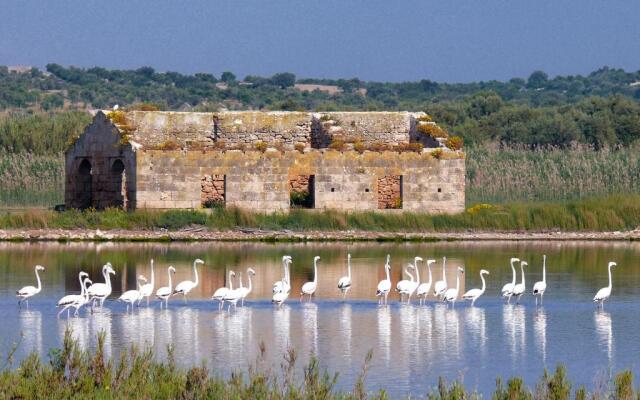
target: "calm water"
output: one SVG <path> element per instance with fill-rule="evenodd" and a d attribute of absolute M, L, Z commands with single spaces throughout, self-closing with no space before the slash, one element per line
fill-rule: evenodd
<path fill-rule="evenodd" d="M 300 367 L 312 353 L 318 354 L 323 366 L 340 373 L 340 388 L 351 388 L 370 349 L 375 353 L 367 380 L 369 389 L 385 388 L 395 395 L 422 395 L 435 386 L 438 376 L 462 379 L 468 386 L 488 395 L 494 390 L 496 377 L 522 376 L 532 388 L 546 367 L 552 369 L 560 362 L 566 364 L 572 381 L 592 387 L 608 379 L 610 371 L 630 368 L 639 374 L 637 363 L 640 302 L 640 245 L 628 242 L 590 243 L 589 242 L 483 243 L 368 244 L 200 244 L 0 244 L 0 310 L 3 316 L 0 326 L 0 352 L 3 356 L 23 334 L 16 356 L 18 360 L 34 349 L 45 356 L 51 347 L 58 346 L 68 326 L 83 345 L 94 346 L 97 332 L 105 331 L 107 352 L 113 356 L 129 344 L 152 345 L 161 358 L 168 344 L 173 344 L 178 362 L 186 367 L 204 360 L 211 369 L 223 374 L 246 368 L 258 355 L 258 343 L 265 341 L 268 361 L 279 369 L 285 349 L 292 347 L 298 351 Z M 78 271 L 87 270 L 94 281 L 102 281 L 100 267 L 109 260 L 116 270 L 113 296 L 133 287 L 138 273 L 150 277 L 149 258 L 155 258 L 156 287 L 167 285 L 167 265 L 176 266 L 175 282 L 192 278 L 191 261 L 198 256 L 207 263 L 200 270 L 200 286 L 191 293 L 188 305 L 173 297 L 168 310 L 159 310 L 157 302 L 125 314 L 125 304 L 109 300 L 103 309 L 92 315 L 82 311 L 80 318 L 56 318 L 55 302 L 64 295 L 79 292 Z M 415 256 L 439 259 L 433 270 L 435 280 L 441 278 L 441 256 L 447 256 L 447 281 L 455 286 L 455 268 L 461 264 L 466 270 L 460 291 L 480 286 L 479 269 L 488 268 L 487 293 L 472 307 L 461 302 L 452 309 L 432 300 L 425 305 L 400 305 L 392 294 L 389 306 L 378 306 L 374 295 L 377 282 L 384 277 L 384 256 L 391 253 L 393 284 L 401 277 L 401 268 Z M 217 305 L 208 300 L 217 287 L 223 286 L 228 270 L 243 271 L 252 266 L 257 272 L 253 282 L 254 289 L 245 307 L 229 314 L 218 312 Z M 508 259 L 514 255 L 528 261 L 527 294 L 520 305 L 504 305 L 497 294 L 504 283 L 512 281 Z M 279 310 L 269 303 L 271 284 L 282 277 L 281 255 L 292 254 L 292 298 Z M 43 291 L 31 300 L 29 309 L 18 310 L 14 293 L 19 287 L 35 284 L 33 265 L 44 264 Z M 613 295 L 603 311 L 597 311 L 590 300 L 598 289 L 607 285 L 607 261 L 616 260 L 619 266 L 614 270 Z M 313 303 L 300 303 L 296 294 L 303 283 L 313 278 L 312 258 L 320 255 L 318 296 Z M 533 282 L 541 279 L 542 254 L 546 254 L 548 287 L 544 307 L 536 308 L 530 292 Z M 346 253 L 352 253 L 353 287 L 347 302 L 343 302 L 335 285 L 339 277 L 346 274 Z M 426 280 L 425 265 L 421 266 L 421 280 Z"/>

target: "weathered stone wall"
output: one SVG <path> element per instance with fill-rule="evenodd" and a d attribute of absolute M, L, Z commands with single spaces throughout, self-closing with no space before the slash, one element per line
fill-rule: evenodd
<path fill-rule="evenodd" d="M 378 207 L 380 209 L 398 209 L 402 208 L 402 194 L 401 190 L 402 178 L 398 174 L 393 176 L 386 176 L 378 178 L 377 183 Z"/>
<path fill-rule="evenodd" d="M 206 207 L 218 204 L 224 204 L 225 198 L 225 179 L 224 175 L 207 175 L 201 178 L 201 205 Z"/>
<path fill-rule="evenodd" d="M 314 148 L 326 148 L 334 139 L 352 143 L 358 141 L 366 145 L 375 144 L 394 145 L 409 143 L 415 129 L 415 115 L 407 112 L 327 112 L 313 115 L 314 120 L 312 126 L 313 130 L 312 135 Z"/>
<path fill-rule="evenodd" d="M 315 177 L 314 192 L 315 208 L 327 208 L 357 211 L 378 210 L 378 178 L 389 176 L 402 176 L 402 209 L 421 212 L 452 213 L 464 210 L 464 159 L 435 159 L 427 153 L 366 152 L 359 154 L 354 152 L 316 151 L 307 153 L 270 151 L 265 152 L 217 151 L 169 151 L 150 150 L 137 152 L 137 207 L 156 208 L 199 208 L 201 204 L 202 177 L 216 175 L 226 177 L 225 204 L 255 211 L 269 212 L 289 209 L 291 180 L 302 175 Z"/>
<path fill-rule="evenodd" d="M 253 112 L 244 111 L 240 112 L 226 112 L 215 114 L 215 136 L 217 141 L 224 143 L 225 148 L 242 147 L 252 151 L 257 142 L 262 142 L 289 150 L 293 150 L 297 144 L 306 148 L 310 148 L 311 119 L 308 113 L 298 112 Z"/>
<path fill-rule="evenodd" d="M 71 208 L 87 208 L 92 207 L 98 209 L 110 207 L 120 207 L 135 208 L 136 185 L 135 158 L 130 145 L 121 143 L 121 135 L 111 122 L 104 114 L 98 113 L 91 124 L 87 126 L 83 134 L 69 149 L 65 155 L 65 204 Z"/>

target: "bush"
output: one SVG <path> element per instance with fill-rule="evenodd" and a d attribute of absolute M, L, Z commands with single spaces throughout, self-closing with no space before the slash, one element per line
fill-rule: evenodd
<path fill-rule="evenodd" d="M 442 158 L 444 155 L 444 151 L 440 148 L 434 149 L 436 150 L 431 151 L 431 156 L 438 160 Z"/>
<path fill-rule="evenodd" d="M 160 109 L 159 105 L 152 103 L 135 103 L 128 107 L 127 106 L 127 111 L 160 111 Z"/>
<path fill-rule="evenodd" d="M 297 143 L 294 145 L 294 149 L 299 152 L 302 153 L 304 153 L 305 145 L 301 143 Z"/>
<path fill-rule="evenodd" d="M 353 145 L 354 151 L 355 151 L 361 154 L 366 150 L 366 147 L 362 141 L 358 140 L 356 141 L 355 141 Z"/>
<path fill-rule="evenodd" d="M 422 143 L 403 143 L 397 146 L 396 145 L 396 150 L 400 152 L 415 152 L 420 153 L 422 152 L 424 147 Z"/>
<path fill-rule="evenodd" d="M 254 146 L 256 150 L 264 153 L 267 150 L 268 146 L 266 142 L 262 141 L 257 141 Z"/>
<path fill-rule="evenodd" d="M 338 151 L 343 151 L 345 148 L 345 143 L 343 140 L 337 139 L 333 139 L 329 146 L 330 149 Z"/>
<path fill-rule="evenodd" d="M 178 150 L 182 147 L 177 142 L 171 139 L 170 139 L 163 142 L 156 146 L 157 151 L 158 150 L 164 150 L 169 151 Z"/>
<path fill-rule="evenodd" d="M 428 114 L 426 114 L 421 116 L 416 119 L 417 122 L 433 122 L 433 118 Z"/>
<path fill-rule="evenodd" d="M 461 149 L 463 145 L 463 140 L 461 137 L 457 136 L 453 136 L 449 138 L 445 141 L 445 146 L 450 149 L 456 151 Z"/>
<path fill-rule="evenodd" d="M 430 137 L 435 139 L 438 138 L 446 138 L 449 136 L 447 132 L 437 125 L 432 123 L 422 123 L 417 126 L 417 131 L 422 134 Z"/>

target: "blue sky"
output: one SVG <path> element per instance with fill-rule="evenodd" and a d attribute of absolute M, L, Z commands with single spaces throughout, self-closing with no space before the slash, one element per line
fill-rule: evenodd
<path fill-rule="evenodd" d="M 242 77 L 248 74 L 265 76 L 289 70 L 299 77 L 358 78 L 367 80 L 392 81 L 427 79 L 444 82 L 462 82 L 527 76 L 536 69 L 546 70 L 550 75 L 586 74 L 604 65 L 635 71 L 640 69 L 640 2 L 616 0 L 518 0 L 362 1 L 334 0 L 315 1 L 293 0 L 269 1 L 142 0 L 110 1 L 76 0 L 5 0 L 0 7 L 0 64 L 45 66 L 49 62 L 86 67 L 134 68 L 148 64 L 160 71 L 210 72 L 218 76 L 227 69 Z"/>

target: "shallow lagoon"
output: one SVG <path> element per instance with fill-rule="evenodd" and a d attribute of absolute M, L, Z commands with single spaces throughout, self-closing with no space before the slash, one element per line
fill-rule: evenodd
<path fill-rule="evenodd" d="M 636 356 L 640 348 L 635 332 L 640 331 L 639 244 L 631 242 L 452 242 L 444 243 L 310 243 L 304 244 L 208 243 L 138 244 L 114 243 L 6 243 L 0 245 L 0 308 L 4 316 L 0 329 L 0 350 L 3 355 L 19 340 L 16 360 L 35 349 L 45 356 L 51 347 L 58 346 L 67 326 L 84 345 L 94 346 L 97 332 L 106 331 L 107 352 L 114 356 L 130 343 L 153 346 L 159 356 L 164 356 L 167 344 L 173 344 L 177 361 L 185 367 L 205 361 L 211 369 L 223 374 L 246 368 L 259 354 L 258 343 L 265 341 L 268 361 L 278 369 L 288 346 L 298 350 L 300 367 L 312 352 L 319 355 L 321 365 L 340 373 L 340 388 L 351 388 L 370 348 L 375 352 L 367 380 L 369 389 L 385 388 L 393 394 L 423 394 L 436 384 L 438 376 L 463 380 L 467 386 L 489 395 L 495 387 L 495 377 L 523 376 L 528 386 L 533 386 L 545 368 L 553 369 L 559 361 L 567 365 L 571 381 L 591 388 L 607 380 L 610 372 L 631 367 L 637 374 Z M 79 318 L 56 318 L 55 302 L 65 294 L 79 292 L 78 271 L 87 270 L 94 281 L 102 281 L 100 266 L 110 260 L 116 270 L 113 297 L 134 286 L 138 273 L 150 277 L 149 258 L 156 260 L 156 288 L 167 283 L 166 266 L 173 265 L 178 269 L 173 282 L 192 278 L 191 261 L 198 256 L 207 263 L 200 271 L 200 286 L 191 293 L 188 304 L 174 296 L 168 310 L 160 310 L 157 302 L 127 314 L 123 303 L 109 301 L 92 315 L 84 309 Z M 378 306 L 374 295 L 377 282 L 384 277 L 383 265 L 386 254 L 391 254 L 393 284 L 401 277 L 401 269 L 416 256 L 439 259 L 433 271 L 435 280 L 441 277 L 441 256 L 447 256 L 447 275 L 450 285 L 455 282 L 455 268 L 462 264 L 466 270 L 461 290 L 480 286 L 479 269 L 488 268 L 487 293 L 472 307 L 460 301 L 453 309 L 431 299 L 426 305 L 400 305 L 393 294 L 388 307 Z M 217 287 L 224 285 L 228 270 L 245 271 L 247 267 L 255 268 L 254 290 L 244 307 L 230 313 L 218 311 L 217 304 L 208 299 Z M 497 294 L 504 283 L 512 280 L 508 259 L 514 255 L 528 261 L 527 294 L 520 305 L 504 305 Z M 281 255 L 292 254 L 292 296 L 281 309 L 269 303 L 271 284 L 282 277 Z M 44 290 L 31 300 L 29 309 L 18 309 L 14 293 L 20 286 L 35 284 L 34 264 L 47 266 L 42 276 Z M 302 283 L 313 278 L 312 257 L 320 254 L 318 297 L 311 303 L 300 303 L 297 294 Z M 607 285 L 607 261 L 618 261 L 613 277 L 613 296 L 601 312 L 590 301 L 599 288 Z M 530 288 L 541 276 L 542 254 L 546 254 L 548 287 L 544 305 L 536 309 Z M 353 289 L 344 303 L 335 284 L 346 271 L 346 253 L 352 253 Z M 426 279 L 425 265 L 421 266 L 421 280 Z"/>

